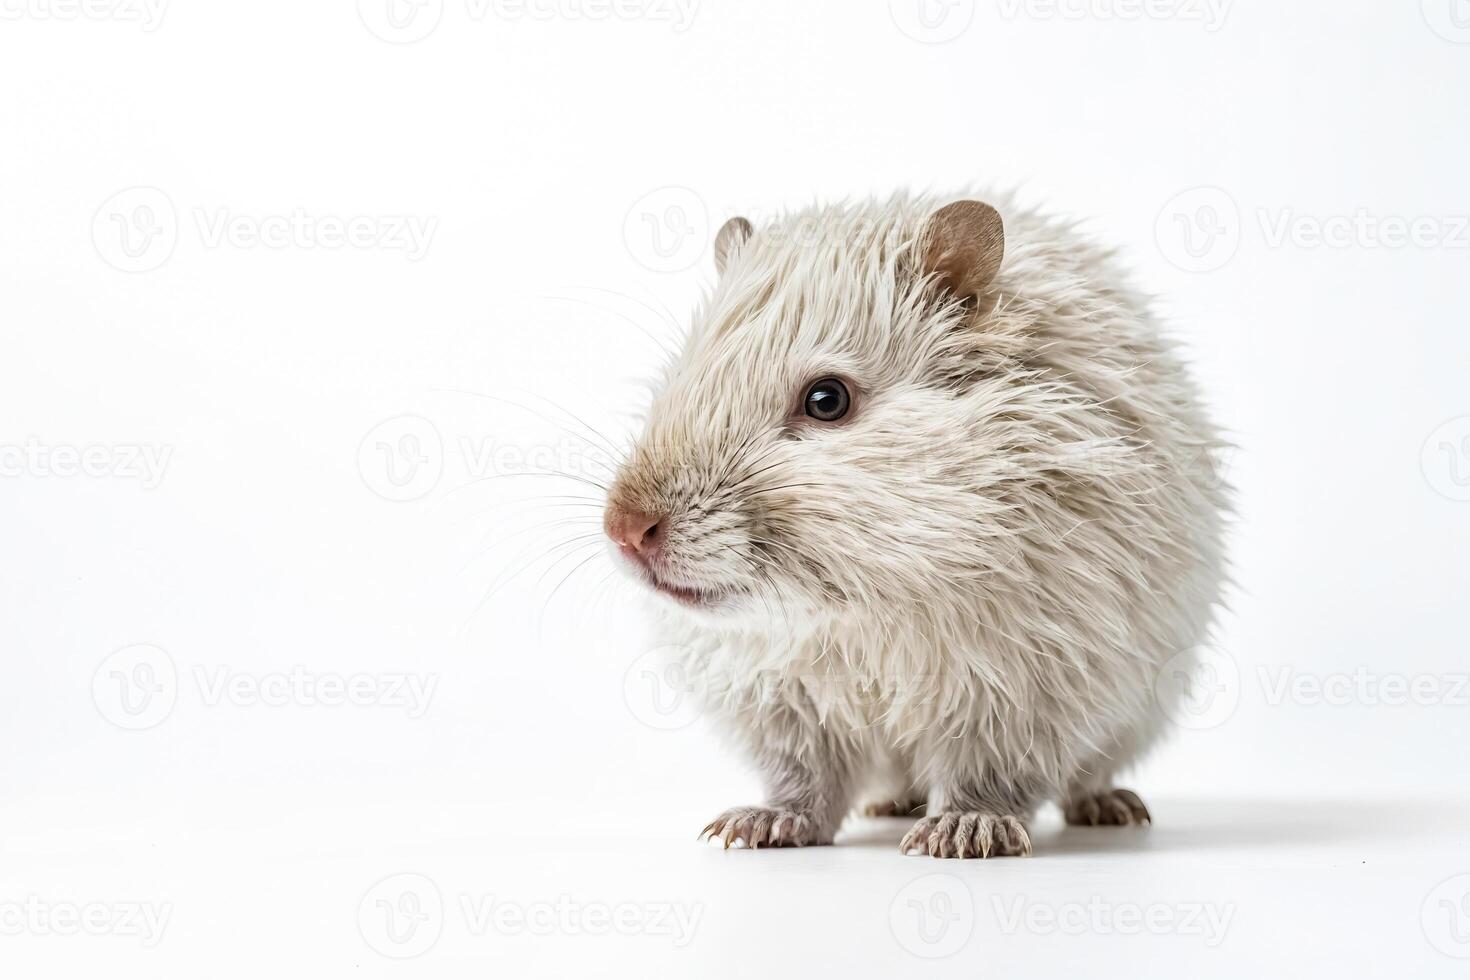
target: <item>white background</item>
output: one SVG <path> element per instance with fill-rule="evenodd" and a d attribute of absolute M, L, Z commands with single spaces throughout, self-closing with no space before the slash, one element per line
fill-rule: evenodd
<path fill-rule="evenodd" d="M 1465 650 L 1470 534 L 1470 333 L 1468 329 L 1470 5 L 1461 0 L 1384 2 L 903 0 L 621 3 L 425 1 L 327 4 L 0 0 L 0 650 L 0 969 L 8 976 L 362 976 L 854 974 L 1238 976 L 1242 969 L 1458 975 L 1470 946 L 1469 838 L 1464 829 L 1470 706 Z M 628 588 L 610 577 L 579 482 L 509 476 L 520 458 L 605 479 L 585 440 L 626 438 L 652 367 L 713 275 L 707 244 L 721 221 L 821 200 L 972 185 L 1005 186 L 1117 243 L 1187 348 L 1216 415 L 1238 445 L 1228 471 L 1239 492 L 1231 613 L 1222 621 L 1209 702 L 1134 779 L 1158 819 L 1146 834 L 1038 828 L 1034 860 L 957 864 L 897 855 L 903 823 L 861 822 L 835 849 L 725 854 L 693 843 L 701 825 L 757 790 L 652 664 Z M 465 912 L 486 900 L 524 911 L 557 902 L 636 917 L 605 936 L 557 917 L 546 929 L 483 924 Z M 1196 904 L 1231 919 L 1214 942 L 1185 923 Z M 648 909 L 667 905 L 699 920 L 687 935 L 669 934 Z M 417 932 L 382 930 L 405 896 L 420 900 Z M 166 916 L 161 936 L 130 927 L 128 902 Z M 1161 916 L 1158 934 L 1129 932 L 1127 907 Z M 67 933 L 67 909 L 98 916 L 95 935 Z M 1098 904 L 1123 918 L 1046 925 Z M 364 684 L 350 703 L 329 703 L 332 682 Z"/>

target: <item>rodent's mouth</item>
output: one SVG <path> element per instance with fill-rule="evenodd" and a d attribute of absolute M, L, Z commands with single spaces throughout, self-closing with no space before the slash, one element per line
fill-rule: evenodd
<path fill-rule="evenodd" d="M 724 595 L 715 591 L 674 584 L 661 579 L 658 575 L 650 570 L 645 573 L 648 584 L 656 591 L 684 605 L 699 608 L 706 608 L 717 603 Z"/>
<path fill-rule="evenodd" d="M 727 589 L 703 588 L 675 583 L 667 580 L 652 568 L 641 566 L 639 570 L 646 584 L 656 592 L 669 598 L 687 607 L 706 609 L 719 605 L 731 592 Z"/>
<path fill-rule="evenodd" d="M 684 604 L 694 606 L 705 606 L 710 604 L 713 598 L 711 594 L 701 590 L 673 585 L 654 580 L 652 584 L 656 590 Z"/>
<path fill-rule="evenodd" d="M 741 590 L 727 586 L 701 586 L 672 581 L 659 566 L 659 562 L 627 554 L 626 550 L 620 549 L 616 553 L 620 562 L 637 578 L 655 592 L 689 608 L 708 610 L 717 607 Z"/>

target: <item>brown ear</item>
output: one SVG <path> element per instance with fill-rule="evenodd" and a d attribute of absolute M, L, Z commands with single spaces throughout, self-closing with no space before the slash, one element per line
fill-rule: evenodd
<path fill-rule="evenodd" d="M 728 220 L 721 228 L 716 237 L 714 248 L 717 271 L 722 275 L 732 255 L 754 234 L 751 223 L 743 217 L 735 217 Z"/>
<path fill-rule="evenodd" d="M 933 274 L 947 289 L 964 298 L 977 298 L 983 295 L 998 272 L 1004 256 L 1004 231 L 1002 217 L 993 207 L 977 201 L 965 200 L 948 205 L 938 210 L 929 218 L 919 239 L 919 255 L 922 271 L 927 275 Z"/>

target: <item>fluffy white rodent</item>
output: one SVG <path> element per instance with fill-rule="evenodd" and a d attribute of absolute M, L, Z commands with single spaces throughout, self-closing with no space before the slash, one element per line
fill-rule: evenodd
<path fill-rule="evenodd" d="M 719 279 L 658 388 L 644 431 L 612 485 L 604 523 L 622 563 L 656 595 L 663 640 L 680 652 L 712 715 L 764 774 L 767 802 L 724 812 L 704 833 L 753 846 L 828 844 L 855 805 L 923 815 L 900 845 L 938 856 L 980 857 L 1031 852 L 1026 823 L 1044 801 L 1057 801 L 1073 823 L 1147 823 L 1143 802 L 1112 780 L 1161 734 L 1165 708 L 1156 697 L 1156 674 L 1205 639 L 1223 587 L 1222 528 L 1228 499 L 1214 461 L 1221 444 L 1174 349 L 1108 252 L 1060 222 L 1000 200 L 896 196 L 888 200 L 808 209 L 755 228 L 741 218 L 727 223 L 715 242 Z"/>

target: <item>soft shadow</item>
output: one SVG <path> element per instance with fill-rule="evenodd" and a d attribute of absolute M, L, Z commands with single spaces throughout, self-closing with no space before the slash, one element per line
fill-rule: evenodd
<path fill-rule="evenodd" d="M 1461 818 L 1454 808 L 1427 809 L 1422 802 L 1375 802 L 1359 800 L 1284 801 L 1280 800 L 1167 800 L 1150 804 L 1155 823 L 1146 827 L 1067 827 L 1054 809 L 1048 808 L 1030 826 L 1036 855 L 1084 855 L 1118 853 L 1162 853 L 1248 847 L 1258 850 L 1360 841 L 1370 845 L 1380 840 L 1384 827 L 1406 819 L 1421 827 L 1442 822 L 1448 827 L 1458 826 Z M 909 818 L 850 818 L 836 842 L 839 847 L 895 849 L 914 821 Z"/>

